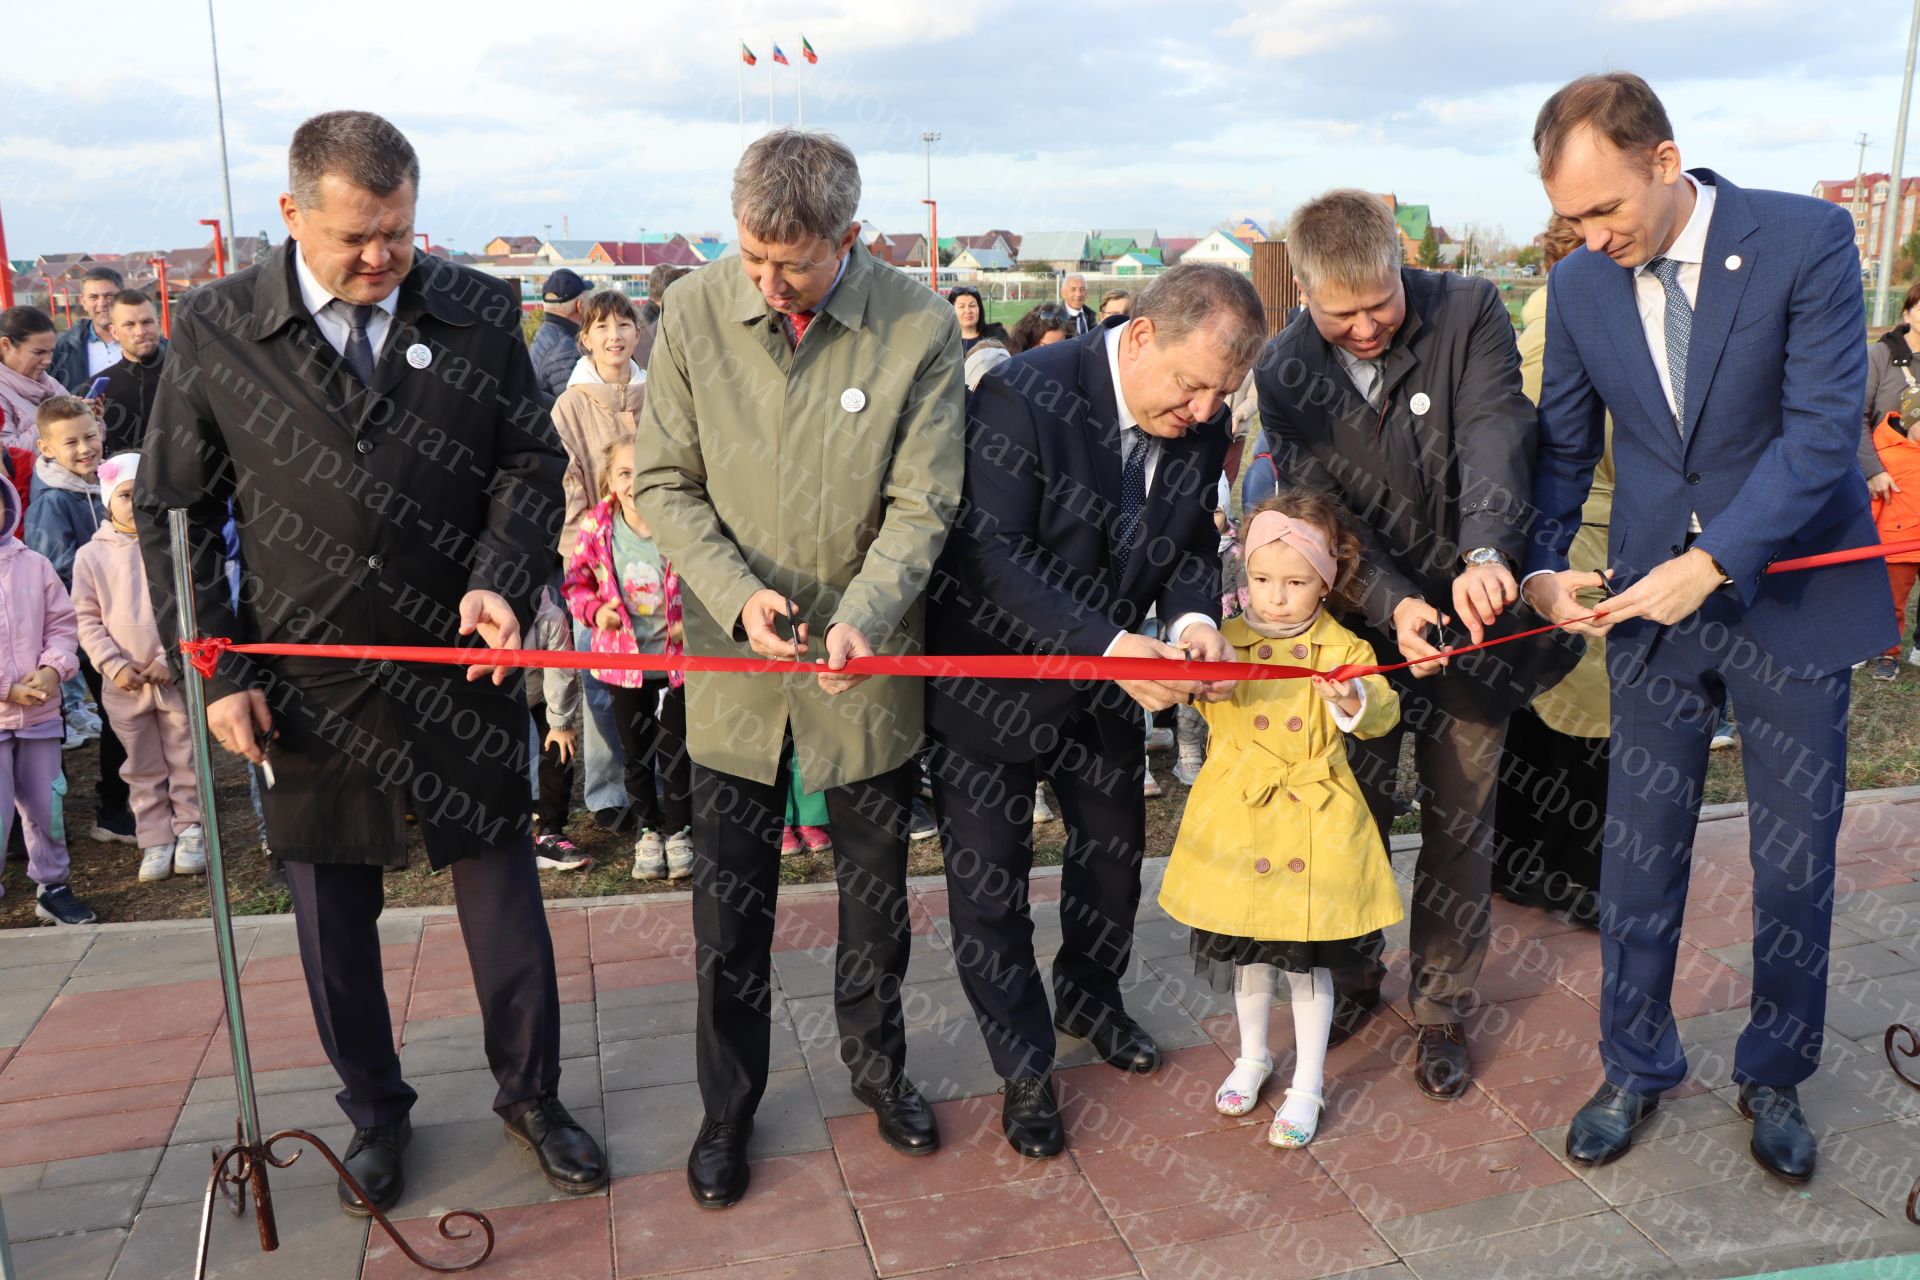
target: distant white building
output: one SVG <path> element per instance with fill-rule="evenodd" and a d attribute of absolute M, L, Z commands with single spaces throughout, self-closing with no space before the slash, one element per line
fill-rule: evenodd
<path fill-rule="evenodd" d="M 1209 263 L 1225 265 L 1250 274 L 1252 269 L 1253 250 L 1246 243 L 1224 231 L 1214 230 L 1180 255 L 1180 264 Z"/>
<path fill-rule="evenodd" d="M 1024 266 L 1044 265 L 1059 271 L 1075 272 L 1092 269 L 1096 263 L 1089 257 L 1089 233 L 1084 230 L 1074 231 L 1049 231 L 1029 232 L 1024 235 L 1019 250 L 1019 261 Z"/>
<path fill-rule="evenodd" d="M 544 241 L 535 253 L 535 262 L 542 265 L 574 265 L 586 263 L 597 241 L 591 240 L 564 239 Z"/>
<path fill-rule="evenodd" d="M 950 261 L 949 269 L 958 272 L 970 272 L 1011 271 L 1016 269 L 1016 262 L 1004 248 L 992 247 L 962 248 Z"/>

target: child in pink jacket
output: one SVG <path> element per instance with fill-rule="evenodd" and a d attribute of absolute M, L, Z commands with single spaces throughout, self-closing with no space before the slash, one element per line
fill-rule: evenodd
<path fill-rule="evenodd" d="M 600 501 L 579 521 L 577 544 L 568 562 L 563 589 L 571 615 L 592 630 L 591 652 L 610 654 L 656 653 L 676 656 L 683 651 L 680 581 L 671 564 L 662 558 L 632 500 L 633 446 L 629 438 L 609 444 L 602 458 Z M 685 747 L 686 706 L 683 675 L 607 669 L 591 673 L 606 684 L 625 761 L 625 785 L 641 829 L 634 847 L 634 880 L 684 879 L 692 875 L 690 760 Z"/>
<path fill-rule="evenodd" d="M 102 704 L 127 753 L 121 775 L 128 785 L 137 838 L 143 853 L 138 879 L 157 882 L 171 874 L 201 874 L 206 868 L 202 820 L 184 697 L 175 684 L 155 620 L 134 525 L 132 494 L 140 454 L 131 452 L 114 455 L 98 468 L 108 518 L 74 557 L 73 600 L 82 645 L 103 679 Z"/>
<path fill-rule="evenodd" d="M 18 491 L 6 477 L 0 478 L 0 590 L 0 687 L 6 690 L 0 709 L 0 846 L 7 840 L 16 808 L 23 819 L 29 878 L 37 884 L 36 917 L 56 925 L 93 923 L 96 914 L 75 896 L 68 885 L 69 855 L 56 806 L 64 792 L 61 757 L 65 733 L 59 685 L 78 671 L 75 614 L 67 592 L 49 560 L 18 539 L 24 512 Z"/>

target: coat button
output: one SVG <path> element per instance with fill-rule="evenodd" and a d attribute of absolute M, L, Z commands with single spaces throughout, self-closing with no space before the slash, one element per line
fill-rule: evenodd
<path fill-rule="evenodd" d="M 1304 644 L 1297 644 L 1292 647 L 1292 656 L 1297 659 L 1304 659 L 1308 657 L 1309 653 L 1308 647 Z"/>
<path fill-rule="evenodd" d="M 371 441 L 363 438 L 358 441 L 356 445 L 357 451 L 363 455 L 371 453 L 374 447 Z"/>
<path fill-rule="evenodd" d="M 1686 480 L 1689 485 L 1698 485 L 1701 481 L 1701 475 L 1697 472 L 1689 472 L 1686 476 Z"/>
<path fill-rule="evenodd" d="M 1301 873 L 1305 871 L 1306 867 L 1304 860 L 1298 858 L 1294 858 L 1287 864 L 1290 871 L 1297 873 Z"/>
<path fill-rule="evenodd" d="M 1258 657 L 1263 660 L 1268 659 L 1272 657 L 1272 646 L 1264 644 L 1258 647 Z"/>
<path fill-rule="evenodd" d="M 396 669 L 395 664 L 391 661 L 383 660 L 379 665 L 379 674 L 384 677 L 388 677 L 392 675 Z"/>
<path fill-rule="evenodd" d="M 1300 717 L 1296 716 L 1289 718 L 1286 722 L 1286 728 L 1292 732 L 1299 732 L 1303 726 L 1303 722 Z"/>
<path fill-rule="evenodd" d="M 382 556 L 378 554 L 368 555 L 366 562 L 369 569 L 378 570 L 383 566 L 384 561 Z"/>
<path fill-rule="evenodd" d="M 1254 716 L 1253 723 L 1254 728 L 1258 731 L 1265 731 L 1269 726 L 1269 721 L 1267 716 L 1263 714 Z"/>
<path fill-rule="evenodd" d="M 1263 857 L 1256 860 L 1254 864 L 1254 870 L 1259 874 L 1267 874 L 1271 869 L 1271 864 L 1269 860 Z"/>

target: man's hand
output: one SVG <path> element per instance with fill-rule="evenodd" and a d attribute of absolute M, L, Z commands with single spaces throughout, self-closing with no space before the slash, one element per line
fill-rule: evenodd
<path fill-rule="evenodd" d="M 853 688 L 870 678 L 866 675 L 830 674 L 841 670 L 849 658 L 873 656 L 874 651 L 864 635 L 858 628 L 846 623 L 833 623 L 826 635 L 827 658 L 823 661 L 826 668 L 817 677 L 821 688 L 829 695 L 837 695 Z"/>
<path fill-rule="evenodd" d="M 1884 471 L 1867 479 L 1867 484 L 1871 496 L 1876 499 L 1884 499 L 1894 493 L 1902 492 L 1900 487 L 1889 472 Z"/>
<path fill-rule="evenodd" d="M 482 590 L 471 590 L 462 597 L 459 607 L 459 635 L 466 636 L 477 632 L 488 646 L 495 649 L 514 649 L 520 646 L 520 628 L 516 618 L 504 599 L 495 593 Z M 471 682 L 490 674 L 496 687 L 504 682 L 513 668 L 491 664 L 477 664 L 467 668 L 467 679 Z"/>
<path fill-rule="evenodd" d="M 761 657 L 778 660 L 797 660 L 806 654 L 807 625 L 796 617 L 791 601 L 779 592 L 765 587 L 751 595 L 741 612 L 740 624 L 753 651 Z M 793 641 L 782 640 L 774 628 L 775 617 L 790 617 L 793 623 Z"/>
<path fill-rule="evenodd" d="M 1436 659 L 1408 668 L 1414 677 L 1428 677 L 1445 668 L 1448 659 L 1436 657 L 1441 651 L 1425 638 L 1426 627 L 1446 625 L 1449 619 L 1419 597 L 1409 596 L 1401 601 L 1392 614 L 1396 645 L 1405 659 L 1412 662 L 1431 657 Z"/>
<path fill-rule="evenodd" d="M 1232 646 L 1218 629 L 1208 623 L 1194 622 L 1182 632 L 1179 648 L 1185 651 L 1185 656 L 1195 661 L 1220 662 L 1234 661 L 1236 656 Z M 1231 699 L 1236 681 L 1197 682 L 1192 696 L 1196 701 L 1221 702 Z"/>
<path fill-rule="evenodd" d="M 543 748 L 552 748 L 556 751 L 560 763 L 565 764 L 572 760 L 577 749 L 577 732 L 568 726 L 567 728 L 550 728 L 543 742 Z"/>
<path fill-rule="evenodd" d="M 1467 567 L 1454 581 L 1452 592 L 1457 614 L 1466 626 L 1472 642 L 1478 644 L 1484 639 L 1485 628 L 1494 624 L 1502 612 L 1518 598 L 1518 586 L 1510 570 L 1504 564 L 1480 564 Z"/>
<path fill-rule="evenodd" d="M 1146 711 L 1158 711 L 1178 703 L 1199 692 L 1203 686 L 1199 681 L 1120 680 L 1115 683 Z M 1111 657 L 1181 659 L 1188 656 L 1186 651 L 1138 633 L 1127 633 L 1117 638 L 1106 655 Z"/>
<path fill-rule="evenodd" d="M 1626 590 L 1599 605 L 1597 609 L 1608 623 L 1616 624 L 1631 618 L 1646 618 L 1663 625 L 1672 625 L 1692 615 L 1725 580 L 1707 553 L 1695 547 L 1658 566 Z"/>
<path fill-rule="evenodd" d="M 142 673 L 129 663 L 110 677 L 116 687 L 125 692 L 134 692 L 141 688 L 145 682 L 142 677 Z"/>
<path fill-rule="evenodd" d="M 207 707 L 208 730 L 222 747 L 257 764 L 265 761 L 264 745 L 271 739 L 271 718 L 264 692 L 255 689 L 222 697 Z"/>
<path fill-rule="evenodd" d="M 1529 577 L 1523 587 L 1526 602 L 1548 621 L 1557 624 L 1569 623 L 1572 619 L 1586 617 L 1595 611 L 1579 600 L 1575 593 L 1579 590 L 1603 588 L 1612 575 L 1612 569 L 1604 572 L 1565 570 L 1539 573 Z M 1612 626 L 1611 619 L 1596 619 L 1567 625 L 1564 629 L 1572 633 L 1596 638 L 1605 636 Z"/>
<path fill-rule="evenodd" d="M 602 631 L 618 631 L 623 625 L 623 614 L 618 605 L 610 602 L 600 606 L 594 616 L 594 629 Z"/>

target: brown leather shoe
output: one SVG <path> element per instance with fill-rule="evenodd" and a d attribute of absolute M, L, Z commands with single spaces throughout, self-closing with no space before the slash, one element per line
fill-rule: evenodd
<path fill-rule="evenodd" d="M 1424 1094 L 1436 1100 L 1453 1100 L 1465 1093 L 1472 1077 L 1463 1028 L 1457 1024 L 1424 1024 L 1417 1026 L 1418 1054 L 1415 1067 L 1416 1082 Z"/>

